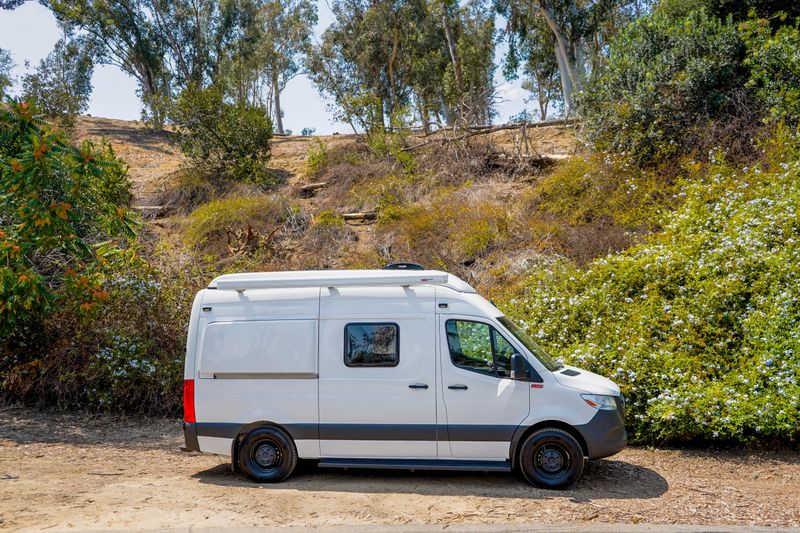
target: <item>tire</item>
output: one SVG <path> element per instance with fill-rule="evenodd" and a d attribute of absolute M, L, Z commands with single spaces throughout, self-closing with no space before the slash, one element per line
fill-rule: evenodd
<path fill-rule="evenodd" d="M 282 429 L 266 426 L 255 429 L 246 435 L 240 447 L 238 458 L 240 468 L 249 478 L 256 482 L 273 483 L 282 481 L 292 474 L 296 467 L 298 459 L 296 448 L 291 438 Z"/>
<path fill-rule="evenodd" d="M 563 430 L 555 428 L 544 428 L 536 431 L 527 437 L 520 449 L 518 461 L 522 474 L 529 483 L 542 488 L 559 490 L 568 488 L 580 478 L 584 467 L 584 456 L 582 448 L 577 440 L 570 434 Z"/>

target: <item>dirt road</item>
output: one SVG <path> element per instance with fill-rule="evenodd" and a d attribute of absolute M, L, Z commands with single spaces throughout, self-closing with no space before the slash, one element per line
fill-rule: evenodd
<path fill-rule="evenodd" d="M 591 527 L 605 523 L 626 523 L 800 526 L 800 454 L 709 452 L 630 448 L 615 457 L 589 464 L 582 480 L 571 490 L 560 492 L 538 490 L 506 474 L 385 472 L 381 471 L 325 471 L 305 463 L 291 479 L 279 485 L 258 485 L 231 473 L 225 458 L 179 452 L 182 440 L 179 421 L 57 415 L 12 407 L 0 407 L 0 529 L 36 530 L 245 526 L 414 525 L 473 525 L 501 524 L 517 527 L 527 524 L 570 523 Z"/>

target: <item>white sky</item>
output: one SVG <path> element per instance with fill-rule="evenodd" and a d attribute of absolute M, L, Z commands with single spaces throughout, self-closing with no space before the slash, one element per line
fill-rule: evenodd
<path fill-rule="evenodd" d="M 16 65 L 14 73 L 19 78 L 25 71 L 24 65 L 27 60 L 33 67 L 49 53 L 60 36 L 60 32 L 52 13 L 37 2 L 29 1 L 13 11 L 0 10 L 0 48 L 10 51 Z M 327 102 L 315 89 L 306 76 L 298 76 L 289 83 L 282 95 L 282 102 L 284 110 L 284 127 L 298 134 L 303 127 L 315 127 L 318 134 L 328 134 L 334 132 L 349 132 L 349 126 L 335 122 L 327 108 Z M 116 67 L 99 65 L 94 68 L 93 87 L 88 113 L 94 116 L 124 119 L 136 119 L 140 117 L 141 104 L 136 94 L 136 82 Z M 520 88 L 519 81 L 508 83 L 503 80 L 498 68 L 496 82 L 501 101 L 497 106 L 498 115 L 496 122 L 501 123 L 526 108 L 524 100 L 528 93 Z M 319 22 L 314 32 L 319 36 L 332 21 L 332 16 L 326 0 L 320 0 L 319 5 Z M 499 46 L 496 58 L 498 64 L 502 58 L 503 49 Z"/>

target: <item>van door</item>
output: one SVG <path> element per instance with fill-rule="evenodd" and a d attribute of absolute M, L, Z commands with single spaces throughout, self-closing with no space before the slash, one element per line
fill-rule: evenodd
<path fill-rule="evenodd" d="M 434 311 L 434 290 L 430 287 L 323 288 L 320 299 L 319 346 L 319 432 L 321 455 L 330 458 L 436 458 L 436 323 Z"/>
<path fill-rule="evenodd" d="M 524 353 L 487 320 L 470 316 L 448 315 L 439 315 L 441 385 L 450 449 L 453 457 L 467 459 L 507 459 L 509 455 L 509 444 L 515 430 L 529 414 L 530 383 L 510 379 L 510 358 L 515 353 Z"/>

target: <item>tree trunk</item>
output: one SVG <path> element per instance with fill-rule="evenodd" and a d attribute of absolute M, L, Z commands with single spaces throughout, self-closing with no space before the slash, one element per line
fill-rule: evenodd
<path fill-rule="evenodd" d="M 544 88 L 545 81 L 543 80 L 542 76 L 537 75 L 535 76 L 537 87 L 537 98 L 540 111 L 540 121 L 545 121 L 546 120 L 549 102 L 549 95 Z"/>
<path fill-rule="evenodd" d="M 278 78 L 277 76 L 273 76 L 273 82 L 272 80 L 273 90 L 274 111 L 275 117 L 275 131 L 279 134 L 283 134 L 284 132 L 282 121 L 282 114 L 280 102 L 280 88 Z"/>
<path fill-rule="evenodd" d="M 456 83 L 457 88 L 460 94 L 464 93 L 463 71 L 458 53 L 457 46 L 451 28 L 449 16 L 446 5 L 442 1 L 442 24 L 444 29 L 449 51 L 453 65 Z"/>
<path fill-rule="evenodd" d="M 556 41 L 555 48 L 555 53 L 558 64 L 563 94 L 565 115 L 569 116 L 574 109 L 573 98 L 574 88 L 580 86 L 580 81 L 576 66 L 570 59 L 570 45 L 558 23 L 553 13 L 547 5 L 545 0 L 539 0 L 538 5 L 541 12 L 548 26 L 553 33 Z M 574 3 L 570 6 L 574 9 Z"/>
<path fill-rule="evenodd" d="M 571 115 L 574 106 L 573 103 L 573 87 L 571 78 L 568 72 L 569 68 L 566 60 L 563 56 L 557 44 L 555 48 L 555 53 L 558 64 L 564 104 L 564 112 L 565 116 Z"/>
<path fill-rule="evenodd" d="M 422 125 L 423 131 L 426 135 L 430 133 L 430 115 L 429 110 L 426 99 L 418 99 L 418 108 Z"/>

